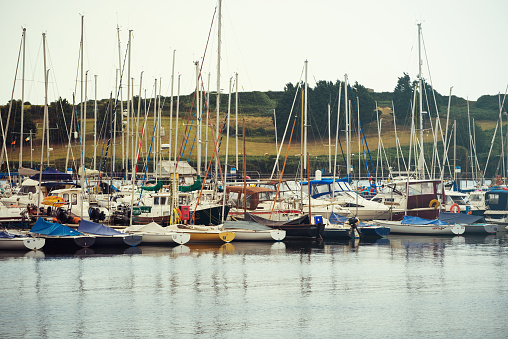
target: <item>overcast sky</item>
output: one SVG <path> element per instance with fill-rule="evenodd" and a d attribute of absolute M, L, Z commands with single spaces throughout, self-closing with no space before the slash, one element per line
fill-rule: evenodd
<path fill-rule="evenodd" d="M 357 82 L 376 91 L 392 91 L 404 71 L 414 79 L 418 72 L 417 60 L 417 23 L 422 23 L 424 47 L 424 76 L 440 94 L 447 95 L 451 86 L 455 95 L 474 100 L 484 94 L 504 93 L 508 84 L 507 45 L 506 41 L 508 2 L 503 0 L 461 1 L 366 0 L 360 1 L 318 0 L 224 0 L 222 4 L 222 36 L 221 89 L 227 93 L 230 79 L 236 71 L 239 75 L 239 91 L 281 91 L 288 82 L 297 83 L 301 78 L 304 61 L 308 59 L 308 78 L 310 86 L 314 86 L 316 80 L 338 80 L 347 73 L 351 83 Z M 217 17 L 213 18 L 218 0 L 116 1 L 25 0 L 21 1 L 3 1 L 0 13 L 0 45 L 2 49 L 0 68 L 0 104 L 5 104 L 11 97 L 23 26 L 26 30 L 25 102 L 44 103 L 42 32 L 47 36 L 47 66 L 50 70 L 49 101 L 62 97 L 72 101 L 72 92 L 79 99 L 79 57 L 81 26 L 81 15 L 84 15 L 84 70 L 88 72 L 88 99 L 95 99 L 94 75 L 97 75 L 98 99 L 107 98 L 115 89 L 116 71 L 119 67 L 117 25 L 120 29 L 121 57 L 123 62 L 128 40 L 128 30 L 133 30 L 131 67 L 135 96 L 139 93 L 140 72 L 143 72 L 142 96 L 153 96 L 154 80 L 162 78 L 162 95 L 169 96 L 173 50 L 176 50 L 175 75 L 181 74 L 181 94 L 189 94 L 195 86 L 195 60 L 203 64 L 205 86 L 211 73 L 210 88 L 216 90 L 217 58 Z M 21 99 L 21 64 L 18 71 L 14 99 Z M 203 59 L 212 20 L 213 25 L 206 55 Z M 128 77 L 125 65 L 124 81 Z"/>

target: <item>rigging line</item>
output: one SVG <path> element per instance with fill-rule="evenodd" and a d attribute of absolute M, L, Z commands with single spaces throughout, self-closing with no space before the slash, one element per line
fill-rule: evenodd
<path fill-rule="evenodd" d="M 75 110 L 76 120 L 76 124 L 78 131 L 80 146 L 81 154 L 84 159 L 84 151 L 81 138 L 80 126 L 80 122 L 78 119 L 77 114 L 77 110 Z M 85 163 L 81 164 L 83 167 L 83 173 L 87 191 L 88 191 L 88 182 L 86 172 Z"/>
<path fill-rule="evenodd" d="M 360 125 L 361 135 L 362 140 L 366 145 L 369 156 L 370 161 L 373 168 L 374 176 L 376 173 L 375 168 L 373 163 L 369 148 L 367 143 L 363 128 L 363 126 L 359 120 L 358 123 Z M 358 108 L 356 104 L 356 100 L 355 99 L 350 85 L 349 88 L 351 95 L 352 100 L 353 98 L 353 103 L 357 112 L 358 112 Z M 368 168 L 365 169 L 368 171 Z"/>
<path fill-rule="evenodd" d="M 5 128 L 5 132 L 9 131 L 8 130 L 11 112 L 12 108 L 14 93 L 16 82 L 17 74 L 19 66 L 23 41 L 23 37 L 22 37 L 18 54 L 18 56 L 13 85 L 9 107 L 7 120 Z M 4 136 L 3 141 L 3 145 L 0 157 L 0 166 L 3 165 L 4 151 L 6 156 L 7 156 L 6 142 L 6 138 Z M 8 172 L 9 170 L 9 165 L 8 167 Z"/>
<path fill-rule="evenodd" d="M 208 173 L 212 166 L 213 158 L 214 157 L 210 157 L 210 159 L 205 176 L 205 182 L 208 175 Z M 198 196 L 195 206 L 197 207 L 199 204 L 200 199 L 202 195 L 202 192 L 205 186 L 206 185 L 202 185 L 201 189 Z M 218 152 L 216 152 L 217 148 L 218 137 L 217 135 L 217 139 L 214 139 L 214 154 L 218 154 Z M 220 135 L 224 129 L 227 120 L 227 116 L 226 116 L 223 123 Z M 191 219 L 191 223 L 193 223 L 195 219 L 195 214 L 194 212 Z M 222 171 L 220 171 L 221 175 L 221 179 L 222 177 Z M 221 167 L 219 163 L 219 168 Z M 225 196 L 222 198 L 225 199 Z"/>
<path fill-rule="evenodd" d="M 275 205 L 275 204 L 280 192 L 280 188 L 285 169 L 286 164 L 287 162 L 289 151 L 291 144 L 293 133 L 297 118 L 296 119 L 296 115 L 293 120 L 294 120 L 291 132 L 289 141 L 283 166 L 282 170 L 277 187 L 277 189 L 273 204 L 270 213 L 270 219 L 271 219 Z"/>

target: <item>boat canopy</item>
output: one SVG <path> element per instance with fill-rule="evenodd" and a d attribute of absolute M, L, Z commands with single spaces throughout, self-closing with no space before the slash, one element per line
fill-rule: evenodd
<path fill-rule="evenodd" d="M 414 225 L 441 225 L 445 226 L 449 224 L 438 219 L 432 220 L 422 218 L 415 216 L 407 216 L 406 214 L 402 220 L 401 224 Z"/>
<path fill-rule="evenodd" d="M 462 213 L 441 212 L 438 219 L 444 222 L 452 224 L 472 224 L 478 222 L 481 218 L 482 220 L 482 216 L 473 215 L 469 215 Z"/>
<path fill-rule="evenodd" d="M 155 186 L 141 186 L 142 189 L 148 191 L 158 191 L 163 187 L 163 183 L 160 179 Z"/>
<path fill-rule="evenodd" d="M 79 224 L 77 230 L 80 232 L 98 235 L 110 236 L 115 235 L 120 235 L 124 234 L 110 227 L 97 223 L 85 220 L 82 219 Z"/>
<path fill-rule="evenodd" d="M 61 224 L 49 222 L 39 217 L 39 218 L 34 225 L 30 231 L 32 233 L 42 234 L 46 235 L 55 236 L 73 236 L 84 235 L 80 232 L 79 232 Z"/>

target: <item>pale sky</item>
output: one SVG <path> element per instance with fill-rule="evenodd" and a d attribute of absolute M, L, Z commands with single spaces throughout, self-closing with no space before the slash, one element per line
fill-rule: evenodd
<path fill-rule="evenodd" d="M 455 95 L 473 100 L 484 94 L 504 93 L 508 84 L 508 71 L 506 34 L 508 30 L 508 2 L 503 0 L 463 1 L 366 0 L 362 1 L 316 0 L 222 0 L 222 36 L 221 89 L 227 94 L 230 79 L 236 71 L 239 75 L 239 91 L 282 91 L 287 82 L 297 83 L 301 78 L 304 61 L 308 59 L 308 80 L 311 87 L 318 80 L 338 80 L 347 73 L 351 84 L 355 81 L 378 92 L 393 90 L 399 77 L 406 71 L 414 79 L 418 72 L 417 59 L 417 23 L 421 23 L 425 48 L 423 75 L 442 95 L 447 95 L 451 86 Z M 80 78 L 78 70 L 81 24 L 81 15 L 84 15 L 84 70 L 88 72 L 88 99 L 95 99 L 94 75 L 97 75 L 98 99 L 108 98 L 110 92 L 115 92 L 115 73 L 119 67 L 118 54 L 117 24 L 120 28 L 122 63 L 126 49 L 129 29 L 133 30 L 131 62 L 131 75 L 134 79 L 134 93 L 138 96 L 140 75 L 143 71 L 142 96 L 153 96 L 154 80 L 162 78 L 162 94 L 169 97 L 173 49 L 176 50 L 175 73 L 175 96 L 177 75 L 181 73 L 181 94 L 189 94 L 195 86 L 195 61 L 203 62 L 205 86 L 210 72 L 210 90 L 216 90 L 217 58 L 217 17 L 214 21 L 206 58 L 202 59 L 217 0 L 117 1 L 26 0 L 22 1 L 3 1 L 0 16 L 0 45 L 2 49 L 0 68 L 0 104 L 6 104 L 11 96 L 23 26 L 26 30 L 25 101 L 44 104 L 42 33 L 47 35 L 47 66 L 50 70 L 49 101 L 62 97 L 72 102 L 72 93 L 76 90 L 76 99 L 80 99 L 80 88 L 74 86 Z M 18 71 L 14 99 L 21 99 L 21 64 Z M 126 65 L 124 79 L 128 76 Z"/>

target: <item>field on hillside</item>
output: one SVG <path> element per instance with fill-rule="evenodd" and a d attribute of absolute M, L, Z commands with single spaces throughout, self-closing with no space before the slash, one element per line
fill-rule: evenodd
<path fill-rule="evenodd" d="M 251 133 L 246 135 L 246 154 L 252 156 L 273 155 L 277 153 L 274 128 L 270 116 L 245 116 L 239 118 L 238 127 L 239 132 L 238 145 L 238 153 L 243 154 L 243 143 L 241 135 L 242 127 L 242 119 L 245 118 L 245 125 Z M 182 160 L 188 160 L 191 148 L 192 152 L 190 159 L 196 159 L 196 125 L 190 126 L 180 118 L 178 129 L 178 150 L 183 150 Z M 381 140 L 383 148 L 393 148 L 396 144 L 393 122 L 393 118 L 390 108 L 380 108 L 380 118 L 382 122 Z M 33 152 L 30 154 L 30 144 L 24 143 L 23 160 L 25 164 L 30 163 L 31 157 L 34 164 L 40 163 L 41 139 L 42 135 L 40 129 L 33 142 Z M 328 155 L 329 151 L 327 130 L 325 126 L 326 134 L 326 139 L 314 140 L 308 142 L 308 151 L 311 156 Z M 376 121 L 364 127 L 369 151 L 375 151 L 380 144 L 377 130 Z M 142 158 L 147 156 L 150 146 L 154 129 L 153 118 L 148 118 L 140 150 Z M 91 160 L 93 156 L 93 119 L 87 119 L 86 151 L 87 166 L 91 166 Z M 292 140 L 288 152 L 289 136 L 289 131 L 281 151 L 281 157 L 298 155 L 302 152 L 300 140 Z M 53 144 L 50 137 L 50 145 L 53 149 L 50 153 L 50 164 L 53 164 L 56 159 L 66 159 L 68 150 L 67 144 Z M 212 136 L 216 133 L 208 127 L 208 142 L 206 142 L 206 128 L 202 133 L 202 154 L 210 158 L 214 145 Z M 401 145 L 409 145 L 409 126 L 401 126 L 397 125 L 397 132 Z M 234 129 L 236 123 L 233 115 L 230 122 L 231 136 L 229 143 L 229 155 L 233 156 L 236 152 L 236 143 Z M 169 143 L 170 125 L 170 117 L 164 117 L 161 122 L 165 129 L 162 138 L 162 144 Z M 353 131 L 350 147 L 352 154 L 364 153 L 363 144 L 359 151 L 357 132 Z M 117 135 L 115 148 L 117 160 L 122 158 L 122 148 L 126 148 L 127 143 L 122 141 L 122 135 Z M 80 152 L 79 142 L 73 142 L 69 151 L 69 158 L 79 162 Z M 9 161 L 17 166 L 19 154 L 19 148 L 9 145 L 8 150 Z M 495 128 L 495 122 L 488 121 L 486 122 L 476 121 L 484 129 L 490 129 Z M 104 142 L 108 141 L 100 138 L 97 142 L 97 156 L 100 160 Z M 221 143 L 221 154 L 223 156 L 227 138 L 223 137 Z M 426 131 L 425 136 L 425 142 L 432 142 L 432 134 Z M 342 148 L 345 152 L 345 136 L 341 135 Z M 183 134 L 190 129 L 191 131 L 184 140 Z M 132 154 L 132 141 L 129 145 L 129 153 Z M 334 154 L 334 140 L 332 140 L 332 154 Z M 168 151 L 163 151 L 163 155 L 167 159 Z M 138 135 L 141 136 L 141 121 Z M 223 122 L 225 117 L 221 116 L 219 121 Z M 177 128 L 173 128 L 173 139 Z M 340 145 L 337 145 L 338 152 L 341 153 Z M 108 158 L 112 152 L 110 147 Z M 172 123 L 176 123 L 175 118 Z M 446 123 L 443 118 L 442 123 Z"/>

